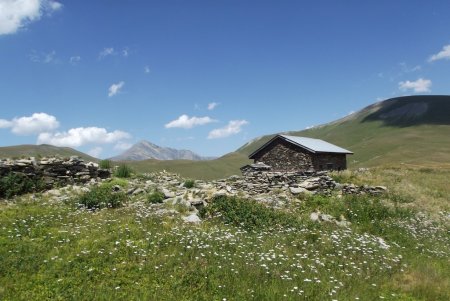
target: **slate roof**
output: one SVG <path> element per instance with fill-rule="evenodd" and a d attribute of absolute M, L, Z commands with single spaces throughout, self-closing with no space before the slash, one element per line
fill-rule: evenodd
<path fill-rule="evenodd" d="M 320 139 L 309 138 L 307 137 L 302 137 L 286 135 L 277 135 L 249 156 L 250 159 L 257 153 L 264 148 L 274 140 L 278 138 L 281 138 L 288 142 L 296 145 L 309 151 L 313 153 L 333 153 L 350 154 L 354 153 L 350 151 Z"/>

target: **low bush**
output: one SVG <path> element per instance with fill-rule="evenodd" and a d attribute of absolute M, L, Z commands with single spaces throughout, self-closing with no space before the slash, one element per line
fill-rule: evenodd
<path fill-rule="evenodd" d="M 40 179 L 30 178 L 23 174 L 17 173 L 13 173 L 11 172 L 5 176 L 0 179 L 0 198 L 11 198 L 11 197 L 27 193 L 40 191 L 44 190 L 45 186 L 44 182 Z"/>
<path fill-rule="evenodd" d="M 133 173 L 132 168 L 125 164 L 122 164 L 115 170 L 114 175 L 115 176 L 119 178 L 127 178 L 131 177 L 132 173 Z"/>
<path fill-rule="evenodd" d="M 147 199 L 148 202 L 154 204 L 158 203 L 162 203 L 164 199 L 164 193 L 158 190 L 154 190 L 152 193 L 148 194 Z"/>
<path fill-rule="evenodd" d="M 78 205 L 82 206 L 88 209 L 117 208 L 120 207 L 126 202 L 128 198 L 125 192 L 113 192 L 111 186 L 107 184 L 103 184 L 93 188 L 88 192 L 85 193 L 78 197 L 77 201 Z"/>
<path fill-rule="evenodd" d="M 191 179 L 189 179 L 185 181 L 183 185 L 185 185 L 183 186 L 187 188 L 191 188 L 195 187 L 195 181 Z"/>
<path fill-rule="evenodd" d="M 124 188 L 128 187 L 129 183 L 127 179 L 121 178 L 112 178 L 109 182 L 105 182 L 101 185 L 108 185 L 112 188 L 113 186 L 118 185 Z"/>
<path fill-rule="evenodd" d="M 278 226 L 291 226 L 295 227 L 301 225 L 300 221 L 291 214 L 281 211 L 269 208 L 253 200 L 243 199 L 235 197 L 218 196 L 214 198 L 209 206 L 203 208 L 200 212 L 201 217 L 218 217 L 225 223 L 243 227 L 248 230 L 255 230 L 268 228 L 272 228 Z"/>

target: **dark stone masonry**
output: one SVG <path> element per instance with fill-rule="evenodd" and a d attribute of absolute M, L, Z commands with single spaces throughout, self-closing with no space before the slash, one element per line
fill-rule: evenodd
<path fill-rule="evenodd" d="M 75 156 L 63 159 L 61 158 L 42 158 L 41 160 L 37 160 L 34 158 L 13 160 L 9 159 L 0 159 L 0 177 L 6 176 L 10 173 L 19 173 L 31 178 L 42 179 L 49 188 L 55 184 L 61 185 L 77 183 L 85 183 L 92 180 L 97 180 L 107 178 L 111 176 L 110 170 L 100 169 L 97 163 L 91 162 L 86 163 L 81 159 Z"/>
<path fill-rule="evenodd" d="M 293 172 L 338 170 L 343 170 L 347 168 L 346 159 L 347 154 L 353 153 L 322 140 L 300 137 L 278 135 L 248 157 L 254 160 L 254 164 L 261 164 L 269 166 L 268 170 L 275 172 Z M 298 142 L 305 142 L 307 146 L 301 144 Z M 244 170 L 250 167 L 245 165 Z"/>
<path fill-rule="evenodd" d="M 273 141 L 265 148 L 255 155 L 254 159 L 255 163 L 258 162 L 262 162 L 267 165 L 271 166 L 271 171 L 282 171 L 289 172 L 301 170 L 310 170 L 313 166 L 312 156 L 306 151 L 284 140 L 279 139 Z"/>

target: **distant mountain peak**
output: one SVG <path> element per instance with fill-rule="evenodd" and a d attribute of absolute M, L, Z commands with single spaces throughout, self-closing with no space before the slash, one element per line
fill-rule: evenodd
<path fill-rule="evenodd" d="M 209 157 L 203 157 L 189 150 L 180 150 L 167 147 L 163 147 L 155 144 L 151 142 L 145 140 L 141 140 L 135 144 L 130 148 L 119 155 L 111 158 L 111 160 L 118 161 L 138 161 L 150 159 L 165 160 L 194 160 L 196 161 L 213 159 Z"/>

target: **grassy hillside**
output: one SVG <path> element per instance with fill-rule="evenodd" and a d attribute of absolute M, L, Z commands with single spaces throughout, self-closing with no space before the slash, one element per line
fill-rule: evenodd
<path fill-rule="evenodd" d="M 201 161 L 181 160 L 155 160 L 131 161 L 125 162 L 138 172 L 152 172 L 165 170 L 169 172 L 177 173 L 187 178 L 203 179 L 207 180 L 227 177 L 236 174 L 240 174 L 240 167 L 253 161 L 248 160 L 246 155 L 241 153 L 231 153 L 214 160 Z"/>
<path fill-rule="evenodd" d="M 82 158 L 86 161 L 98 161 L 98 159 L 68 147 L 58 147 L 45 144 L 40 145 L 20 145 L 16 146 L 0 147 L 0 158 L 11 158 L 34 157 L 54 157 L 52 156 L 63 157 L 78 156 Z"/>
<path fill-rule="evenodd" d="M 450 96 L 411 96 L 391 99 L 370 106 L 356 113 L 334 122 L 306 130 L 288 132 L 288 134 L 322 139 L 338 145 L 354 152 L 353 156 L 348 156 L 349 168 L 358 167 L 399 164 L 413 166 L 450 167 Z M 241 147 L 237 152 L 248 155 L 274 136 L 268 135 L 255 140 Z"/>

